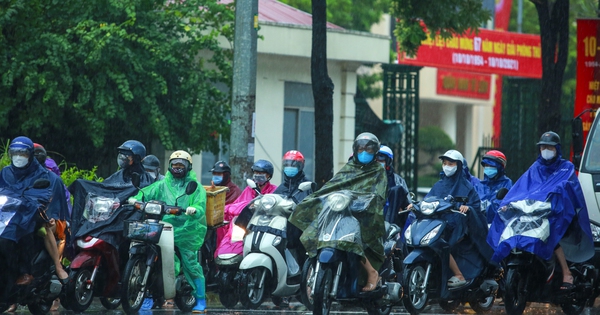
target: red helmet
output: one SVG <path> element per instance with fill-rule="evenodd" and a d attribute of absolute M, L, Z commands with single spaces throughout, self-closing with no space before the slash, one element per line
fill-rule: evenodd
<path fill-rule="evenodd" d="M 507 160 L 505 155 L 501 152 L 497 150 L 490 150 L 483 156 L 482 160 L 482 164 L 483 164 L 485 159 L 488 159 L 496 162 L 501 164 L 504 169 L 506 166 Z"/>
<path fill-rule="evenodd" d="M 297 167 L 298 171 L 302 171 L 305 163 L 305 159 L 302 153 L 296 150 L 291 150 L 287 152 L 286 152 L 283 157 L 283 166 L 290 166 Z"/>

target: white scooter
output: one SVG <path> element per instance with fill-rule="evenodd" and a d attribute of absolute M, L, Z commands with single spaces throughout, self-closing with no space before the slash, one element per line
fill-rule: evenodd
<path fill-rule="evenodd" d="M 258 196 L 254 201 L 254 213 L 246 228 L 248 234 L 244 237 L 244 257 L 239 267 L 241 273 L 240 286 L 240 301 L 245 308 L 256 309 L 260 306 L 266 297 L 271 296 L 275 304 L 283 298 L 299 294 L 302 270 L 296 259 L 287 248 L 286 230 L 288 218 L 295 208 L 296 204 L 291 196 L 284 196 L 277 194 L 267 194 Z M 296 193 L 312 189 L 313 182 L 304 182 L 299 185 Z M 246 181 L 250 187 L 255 188 L 256 184 L 252 180 Z"/>

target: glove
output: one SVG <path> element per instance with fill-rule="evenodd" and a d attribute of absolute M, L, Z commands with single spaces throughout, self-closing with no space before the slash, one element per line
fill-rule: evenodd
<path fill-rule="evenodd" d="M 128 204 L 132 205 L 136 203 L 134 202 L 138 201 L 134 198 L 132 197 L 127 200 Z"/>
<path fill-rule="evenodd" d="M 194 207 L 187 207 L 186 209 L 186 213 L 184 214 L 188 215 L 192 215 L 196 213 L 196 208 Z"/>

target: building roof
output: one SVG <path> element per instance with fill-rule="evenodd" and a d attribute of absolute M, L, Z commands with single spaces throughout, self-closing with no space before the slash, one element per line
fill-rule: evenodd
<path fill-rule="evenodd" d="M 312 27 L 312 15 L 283 3 L 275 0 L 258 0 L 259 21 L 283 24 L 307 26 Z M 334 24 L 327 22 L 327 28 L 334 29 L 343 30 L 343 28 Z M 221 0 L 221 3 L 225 3 L 225 4 L 233 2 L 233 0 Z"/>

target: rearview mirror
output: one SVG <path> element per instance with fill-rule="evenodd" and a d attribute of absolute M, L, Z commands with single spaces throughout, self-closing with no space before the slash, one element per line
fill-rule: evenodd
<path fill-rule="evenodd" d="M 48 179 L 44 179 L 40 178 L 41 179 L 37 179 L 33 184 L 32 188 L 37 189 L 42 189 L 47 188 L 50 186 L 50 182 Z"/>
<path fill-rule="evenodd" d="M 504 188 L 500 188 L 496 195 L 496 197 L 498 200 L 502 200 L 505 197 L 509 190 L 507 188 L 503 187 Z"/>
<path fill-rule="evenodd" d="M 583 126 L 582 119 L 578 116 L 572 120 L 572 136 L 573 158 L 573 164 L 578 171 L 581 161 L 581 159 L 584 147 L 583 132 Z"/>
<path fill-rule="evenodd" d="M 299 183 L 298 190 L 303 192 L 306 191 L 307 191 L 313 188 L 313 184 L 315 183 L 308 181 Z"/>
<path fill-rule="evenodd" d="M 246 179 L 246 181 L 247 185 L 251 187 L 252 189 L 256 189 L 257 187 L 255 182 L 251 179 Z"/>
<path fill-rule="evenodd" d="M 134 187 L 138 188 L 139 190 L 140 184 L 140 174 L 136 172 L 133 172 L 131 176 L 131 181 Z"/>
<path fill-rule="evenodd" d="M 198 184 L 196 181 L 192 181 L 187 184 L 185 192 L 186 195 L 190 195 L 194 193 L 197 190 Z"/>

